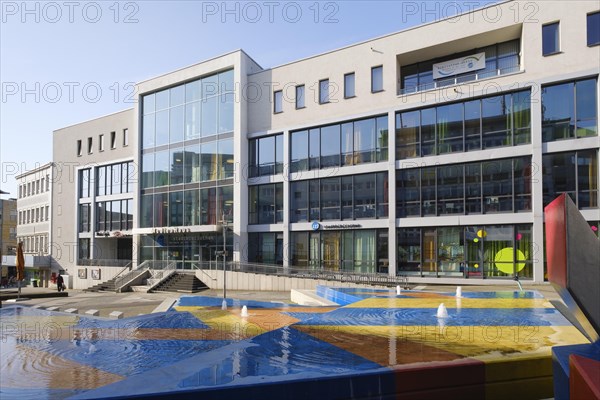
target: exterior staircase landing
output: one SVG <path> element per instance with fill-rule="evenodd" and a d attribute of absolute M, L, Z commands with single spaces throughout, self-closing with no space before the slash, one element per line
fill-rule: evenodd
<path fill-rule="evenodd" d="M 164 281 L 151 290 L 153 291 L 195 293 L 209 288 L 192 273 L 179 272 L 175 272 Z"/>

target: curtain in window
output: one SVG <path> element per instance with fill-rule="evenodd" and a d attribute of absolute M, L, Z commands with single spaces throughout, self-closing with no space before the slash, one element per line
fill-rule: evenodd
<path fill-rule="evenodd" d="M 376 250 L 376 231 L 372 230 L 368 230 L 366 231 L 354 231 L 354 246 L 355 270 L 357 272 L 366 272 L 371 273 L 375 272 Z"/>

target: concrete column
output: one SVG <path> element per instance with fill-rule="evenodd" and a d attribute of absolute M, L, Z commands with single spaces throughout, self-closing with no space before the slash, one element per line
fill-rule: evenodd
<path fill-rule="evenodd" d="M 389 272 L 389 276 L 395 276 L 397 272 L 396 268 L 397 264 L 396 260 L 397 252 L 396 223 L 396 158 L 395 149 L 396 145 L 395 134 L 395 112 L 391 110 L 388 114 L 388 191 L 389 189 L 388 198 L 389 209 L 388 222 L 389 242 L 388 246 Z"/>
<path fill-rule="evenodd" d="M 544 233 L 543 186 L 542 163 L 542 155 L 543 151 L 542 144 L 542 113 L 541 90 L 531 90 L 531 138 L 532 142 L 531 179 L 533 223 L 532 242 L 533 240 L 533 253 L 531 257 L 533 261 L 533 282 L 544 282 Z M 539 88 L 542 84 L 534 83 Z"/>

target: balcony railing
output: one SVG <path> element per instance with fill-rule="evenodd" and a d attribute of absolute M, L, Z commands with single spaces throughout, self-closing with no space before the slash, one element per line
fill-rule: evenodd
<path fill-rule="evenodd" d="M 426 83 L 416 86 L 400 89 L 400 95 L 406 95 L 420 92 L 464 83 L 493 77 L 518 72 L 521 70 L 521 66 L 517 65 L 501 69 L 492 70 L 492 71 L 487 70 L 485 71 L 452 77 L 443 79 L 439 79 L 435 81 Z"/>
<path fill-rule="evenodd" d="M 124 267 L 128 265 L 132 260 L 110 259 L 77 259 L 77 266 L 88 266 L 111 267 Z"/>

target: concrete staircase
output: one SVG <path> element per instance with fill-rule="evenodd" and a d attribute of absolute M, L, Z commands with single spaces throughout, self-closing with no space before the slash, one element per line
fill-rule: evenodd
<path fill-rule="evenodd" d="M 161 283 L 151 290 L 153 291 L 172 292 L 178 292 L 193 293 L 208 289 L 208 286 L 198 279 L 193 273 L 175 272 Z"/>
<path fill-rule="evenodd" d="M 104 292 L 106 291 L 115 292 L 116 290 L 115 284 L 116 278 L 114 278 L 107 281 L 93 286 L 82 290 L 85 292 Z"/>

